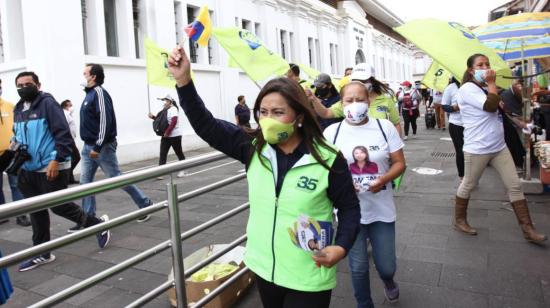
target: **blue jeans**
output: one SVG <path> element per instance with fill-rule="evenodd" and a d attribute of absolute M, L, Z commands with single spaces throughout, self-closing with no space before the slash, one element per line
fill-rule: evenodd
<path fill-rule="evenodd" d="M 82 150 L 81 171 L 80 184 L 92 183 L 98 167 L 100 167 L 104 173 L 109 178 L 118 176 L 121 174 L 116 155 L 117 141 L 105 144 L 104 144 L 97 159 L 93 159 L 88 156 L 93 148 L 93 145 L 85 144 Z M 139 189 L 134 185 L 130 185 L 123 188 L 124 191 L 128 193 L 139 208 L 143 208 L 151 204 L 151 200 Z M 91 196 L 83 198 L 82 205 L 84 211 L 91 216 L 95 216 L 96 208 L 96 203 L 95 196 Z"/>
<path fill-rule="evenodd" d="M 395 222 L 390 223 L 380 222 L 374 222 L 370 224 L 361 224 L 357 238 L 353 246 L 348 255 L 355 297 L 359 308 L 373 308 L 374 306 L 370 293 L 369 264 L 367 249 L 367 238 L 369 239 L 372 247 L 372 255 L 375 265 L 380 277 L 384 282 L 393 284 L 393 278 L 396 271 L 395 238 Z"/>
<path fill-rule="evenodd" d="M 11 192 L 12 197 L 12 201 L 18 201 L 23 199 L 24 198 L 17 186 L 17 176 L 12 175 L 8 175 L 8 180 Z M 3 175 L 4 174 L 0 173 L 0 204 L 5 204 L 6 202 L 2 187 L 3 187 Z"/>

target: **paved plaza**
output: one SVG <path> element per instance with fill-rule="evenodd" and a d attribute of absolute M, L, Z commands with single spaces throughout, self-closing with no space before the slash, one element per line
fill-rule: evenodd
<path fill-rule="evenodd" d="M 444 153 L 454 153 L 447 131 L 427 130 L 421 125 L 417 138 L 406 141 L 405 152 L 408 170 L 400 192 L 395 197 L 398 215 L 396 226 L 398 267 L 396 278 L 401 288 L 400 303 L 391 305 L 384 300 L 382 283 L 371 266 L 371 288 L 376 306 L 411 307 L 493 307 L 541 308 L 550 306 L 550 245 L 539 247 L 524 241 L 502 185 L 495 171 L 488 168 L 471 200 L 468 220 L 480 233 L 473 237 L 456 232 L 451 227 L 453 212 L 453 198 L 458 185 L 454 158 Z M 151 220 L 142 224 L 135 222 L 112 229 L 112 241 L 106 250 L 98 250 L 95 238 L 89 238 L 55 251 L 56 261 L 24 273 L 17 272 L 15 266 L 9 269 L 15 292 L 6 307 L 24 307 L 128 258 L 169 238 L 169 224 L 166 210 L 154 214 Z M 55 307 L 122 307 L 166 281 L 171 265 L 171 252 L 167 250 L 147 261 L 109 279 L 87 291 Z M 247 201 L 247 186 L 245 180 L 180 204 L 181 225 L 183 230 L 187 230 Z M 242 172 L 245 166 L 226 158 L 221 161 L 188 170 L 189 176 L 176 180 L 180 194 Z M 184 256 L 207 244 L 229 242 L 245 233 L 246 212 L 183 242 Z M 31 243 L 31 227 L 18 227 L 12 218 L 9 223 L 0 225 L 0 247 L 5 254 L 29 247 Z M 107 213 L 112 218 L 136 209 L 129 196 L 120 189 L 98 196 L 98 214 Z M 354 307 L 355 303 L 347 260 L 338 265 L 338 286 L 333 292 L 331 307 Z M 529 195 L 528 199 L 532 217 L 540 231 L 550 235 L 550 197 Z M 167 177 L 163 181 L 151 180 L 138 185 L 155 201 L 165 200 Z M 72 223 L 52 214 L 52 238 L 64 235 Z M 254 286 L 238 304 L 239 308 L 261 307 L 257 292 Z M 411 170 L 417 166 L 444 170 L 440 175 L 420 175 Z M 123 166 L 124 172 L 155 165 L 156 161 L 150 160 Z M 147 307 L 169 307 L 168 297 L 163 295 L 150 303 Z M 212 149 L 188 152 L 188 156 L 200 155 Z M 4 192 L 9 196 L 9 189 L 5 180 Z"/>

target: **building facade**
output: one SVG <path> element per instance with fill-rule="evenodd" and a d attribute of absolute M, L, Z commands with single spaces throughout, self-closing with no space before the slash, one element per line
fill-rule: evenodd
<path fill-rule="evenodd" d="M 170 49 L 178 42 L 183 44 L 193 63 L 196 85 L 207 106 L 215 116 L 230 121 L 234 121 L 233 111 L 238 95 L 245 95 L 250 107 L 260 89 L 241 71 L 228 66 L 228 56 L 213 38 L 207 48 L 196 46 L 185 38 L 183 28 L 195 18 L 201 6 L 208 4 L 213 25 L 222 27 L 235 26 L 248 29 L 259 37 L 269 49 L 278 53 L 289 62 L 301 63 L 340 78 L 345 68 L 361 62 L 368 62 L 374 66 L 378 78 L 395 87 L 402 80 L 411 79 L 414 57 L 411 48 L 391 28 L 403 22 L 375 0 L 348 1 L 286 0 L 69 0 L 44 1 L 40 0 L 2 0 L 0 4 L 0 77 L 3 81 L 3 98 L 16 102 L 18 98 L 14 78 L 20 71 L 31 70 L 40 75 L 42 90 L 52 93 L 58 101 L 69 99 L 75 104 L 75 120 L 79 122 L 78 111 L 84 96 L 81 85 L 84 63 L 98 63 L 104 65 L 106 76 L 104 86 L 112 96 L 118 124 L 119 159 L 122 163 L 157 157 L 159 139 L 153 132 L 147 114 L 150 110 L 154 113 L 162 107 L 157 98 L 170 94 L 175 97 L 175 90 L 147 86 L 143 42 L 147 36 L 163 48 Z M 183 120 L 183 149 L 193 149 L 205 145 L 193 132 L 188 122 Z"/>

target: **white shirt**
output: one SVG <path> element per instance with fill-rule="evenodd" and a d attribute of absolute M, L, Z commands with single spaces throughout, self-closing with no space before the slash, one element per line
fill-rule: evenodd
<path fill-rule="evenodd" d="M 441 104 L 442 102 L 443 93 L 439 91 L 433 91 L 433 103 L 436 104 Z"/>
<path fill-rule="evenodd" d="M 69 111 L 65 109 L 63 109 L 65 116 L 69 126 L 72 137 L 75 139 L 77 135 L 76 130 L 76 124 L 72 116 L 72 112 Z"/>
<path fill-rule="evenodd" d="M 179 123 L 180 122 L 179 111 L 177 108 L 172 105 L 168 110 L 167 113 L 167 120 L 170 125 L 171 122 L 173 117 L 177 117 L 177 121 L 176 125 L 171 132 L 169 136 L 170 137 L 174 137 L 181 136 L 182 132 Z"/>
<path fill-rule="evenodd" d="M 487 112 L 483 110 L 483 106 L 487 98 L 487 96 L 481 88 L 472 82 L 468 82 L 462 85 L 458 91 L 458 99 L 457 99 L 464 128 L 464 142 L 463 151 L 474 154 L 490 154 L 499 152 L 505 148 L 504 134 L 502 118 L 499 112 Z"/>
<path fill-rule="evenodd" d="M 388 120 L 383 119 L 379 120 L 383 130 L 387 137 L 388 143 L 384 138 L 376 119 L 370 119 L 366 124 L 359 126 L 354 126 L 343 120 L 335 144 L 342 152 L 350 167 L 354 183 L 360 190 L 357 194 L 360 201 L 361 213 L 361 224 L 369 224 L 377 221 L 388 222 L 394 222 L 396 219 L 396 210 L 393 198 L 393 193 L 391 183 L 386 184 L 386 188 L 377 193 L 368 192 L 368 182 L 372 181 L 387 173 L 390 167 L 390 154 L 402 149 L 404 145 L 394 125 Z M 365 166 L 361 170 L 355 162 L 353 155 L 354 149 L 358 146 L 363 146 L 368 150 L 370 166 Z M 325 129 L 324 136 L 329 142 L 333 141 L 339 123 L 335 123 Z"/>
<path fill-rule="evenodd" d="M 448 105 L 452 106 L 458 104 L 457 100 L 458 90 L 458 86 L 453 82 L 444 89 L 442 100 L 442 105 Z M 449 113 L 449 123 L 451 123 L 458 126 L 463 126 L 462 121 L 462 119 L 459 111 L 455 111 L 457 112 L 453 112 Z"/>

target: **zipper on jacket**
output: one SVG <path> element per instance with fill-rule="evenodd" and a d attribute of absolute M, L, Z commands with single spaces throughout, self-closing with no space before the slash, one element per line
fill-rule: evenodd
<path fill-rule="evenodd" d="M 275 246 L 274 248 L 275 231 L 277 218 L 278 204 L 278 193 L 275 200 L 275 209 L 273 221 L 272 237 L 271 241 L 272 251 L 272 255 L 273 261 L 272 270 L 271 281 L 274 283 L 275 262 Z"/>

